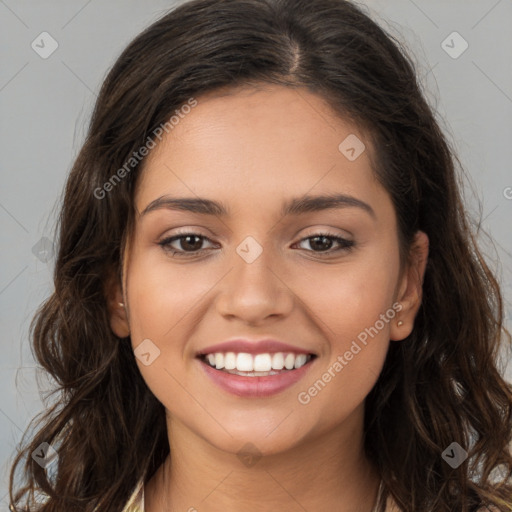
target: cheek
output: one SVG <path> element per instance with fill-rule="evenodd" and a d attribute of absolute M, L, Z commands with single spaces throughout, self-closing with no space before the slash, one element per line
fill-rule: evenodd
<path fill-rule="evenodd" d="M 366 334 L 370 331 L 375 339 L 387 339 L 390 326 L 390 317 L 394 316 L 394 311 L 392 307 L 393 301 L 394 282 L 376 275 L 370 279 L 362 280 L 356 275 L 351 275 L 331 283 L 330 302 L 322 304 L 323 320 L 328 328 L 325 333 L 333 354 L 342 353 L 349 349 L 352 341 L 357 339 L 364 343 Z M 377 329 L 378 333 L 373 329 Z"/>
<path fill-rule="evenodd" d="M 319 272 L 315 275 L 314 286 L 305 302 L 315 314 L 315 322 L 322 330 L 322 335 L 329 341 L 325 346 L 327 353 L 321 354 L 315 372 L 305 381 L 297 400 L 312 415 L 330 418 L 324 428 L 336 424 L 362 403 L 375 384 L 383 366 L 389 345 L 389 330 L 397 311 L 393 308 L 395 287 L 398 274 L 398 259 L 391 257 L 362 260 L 345 267 L 339 267 L 336 272 Z"/>
<path fill-rule="evenodd" d="M 185 358 L 186 340 L 191 336 L 189 331 L 196 322 L 195 317 L 198 312 L 198 304 L 212 286 L 207 279 L 201 280 L 190 278 L 182 267 L 169 265 L 162 257 L 160 261 L 139 255 L 135 250 L 130 260 L 127 284 L 127 296 L 130 307 L 130 328 L 132 345 L 141 374 L 153 393 L 160 399 L 165 399 L 160 394 L 179 390 L 173 377 L 182 382 L 186 369 L 183 363 L 187 362 Z M 146 365 L 138 353 L 142 352 L 142 346 L 145 353 L 150 352 L 150 364 Z M 173 395 L 179 398 L 179 392 Z"/>
<path fill-rule="evenodd" d="M 215 277 L 211 273 L 192 271 L 193 266 L 171 264 L 161 257 L 156 261 L 152 258 L 139 258 L 135 256 L 132 261 L 129 280 L 127 284 L 130 309 L 132 313 L 130 320 L 130 326 L 135 336 L 159 340 L 163 345 L 165 340 L 174 339 L 179 342 L 182 338 L 176 335 L 196 316 L 201 309 L 201 299 L 204 300 L 216 281 Z M 173 343 L 171 349 L 176 350 L 184 348 L 177 343 Z"/>
<path fill-rule="evenodd" d="M 312 320 L 321 327 L 325 336 L 329 341 L 329 349 L 333 354 L 347 351 L 351 341 L 378 321 L 378 327 L 385 339 L 389 331 L 389 320 L 383 326 L 379 316 L 389 311 L 389 316 L 394 316 L 393 303 L 399 268 L 398 257 L 380 256 L 376 252 L 374 257 L 355 257 L 342 265 L 332 266 L 319 266 L 314 273 L 300 283 L 297 279 L 294 290 L 313 313 Z"/>

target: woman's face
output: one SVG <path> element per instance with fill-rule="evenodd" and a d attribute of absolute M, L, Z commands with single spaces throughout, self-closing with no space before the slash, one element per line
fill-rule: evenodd
<path fill-rule="evenodd" d="M 384 362 L 390 339 L 401 340 L 410 334 L 422 287 L 407 272 L 400 276 L 397 222 L 390 197 L 371 172 L 369 156 L 370 142 L 354 126 L 336 117 L 319 97 L 303 90 L 271 86 L 261 90 L 236 89 L 230 95 L 201 97 L 148 156 L 136 189 L 135 204 L 138 215 L 124 265 L 124 299 L 128 309 L 127 323 L 140 372 L 149 388 L 166 408 L 169 428 L 197 437 L 220 449 L 235 453 L 248 442 L 265 454 L 280 452 L 340 428 L 349 431 L 361 425 L 364 400 L 376 382 Z M 320 196 L 339 196 L 337 202 L 313 201 Z M 121 321 L 112 319 L 113 330 L 124 335 Z M 213 347 L 240 338 L 247 343 Z M 233 372 L 251 369 L 262 373 L 237 375 Z M 173 207 L 169 199 L 190 201 Z M 279 343 L 257 344 L 262 340 L 274 340 Z M 181 234 L 192 236 L 166 240 Z"/>

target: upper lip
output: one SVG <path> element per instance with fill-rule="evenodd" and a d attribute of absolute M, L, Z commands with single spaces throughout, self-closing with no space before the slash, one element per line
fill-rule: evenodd
<path fill-rule="evenodd" d="M 200 350 L 197 354 L 197 356 L 201 356 L 212 353 L 224 353 L 229 352 L 254 354 L 263 353 L 274 353 L 279 352 L 301 354 L 315 354 L 308 349 L 299 347 L 273 339 L 252 340 L 244 339 L 234 339 L 212 345 Z"/>

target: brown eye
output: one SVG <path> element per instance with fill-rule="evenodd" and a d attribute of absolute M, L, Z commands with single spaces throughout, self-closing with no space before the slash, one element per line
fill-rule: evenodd
<path fill-rule="evenodd" d="M 353 241 L 345 239 L 336 235 L 328 233 L 319 233 L 312 236 L 302 239 L 301 242 L 305 241 L 309 241 L 309 245 L 313 250 L 309 252 L 333 254 L 332 253 L 344 250 L 349 250 L 354 247 L 355 243 Z M 338 244 L 338 249 L 330 250 L 335 242 Z"/>
<path fill-rule="evenodd" d="M 158 245 L 162 246 L 164 250 L 172 253 L 172 255 L 183 256 L 194 255 L 202 252 L 204 249 L 201 247 L 205 240 L 209 240 L 209 239 L 201 235 L 194 233 L 185 233 L 170 237 L 165 239 L 158 243 Z M 178 240 L 179 248 L 171 245 Z"/>
<path fill-rule="evenodd" d="M 212 243 L 207 237 L 194 233 L 184 233 L 169 237 L 164 239 L 158 243 L 165 251 L 176 257 L 186 257 L 200 254 L 206 250 L 202 246 L 205 241 Z M 330 233 L 319 233 L 303 239 L 298 243 L 308 241 L 311 248 L 307 251 L 323 256 L 325 253 L 326 256 L 343 250 L 348 251 L 355 246 L 354 242 Z M 331 249 L 336 243 L 338 248 Z M 177 246 L 173 245 L 178 242 Z"/>

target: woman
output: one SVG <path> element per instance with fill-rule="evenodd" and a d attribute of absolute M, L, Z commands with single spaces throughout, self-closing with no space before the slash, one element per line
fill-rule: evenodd
<path fill-rule="evenodd" d="M 461 200 L 453 154 L 419 88 L 412 63 L 397 43 L 351 2 L 340 0 L 196 0 L 177 7 L 140 34 L 119 57 L 102 86 L 85 142 L 68 179 L 60 220 L 60 245 L 55 271 L 55 291 L 40 309 L 32 325 L 36 359 L 56 380 L 63 395 L 43 419 L 35 437 L 15 460 L 11 474 L 11 510 L 36 510 L 33 490 L 48 496 L 40 511 L 267 511 L 284 510 L 439 511 L 512 510 L 512 389 L 497 369 L 498 350 L 511 336 L 503 327 L 500 287 L 480 254 Z M 26 485 L 14 493 L 14 471 L 25 456 Z"/>

